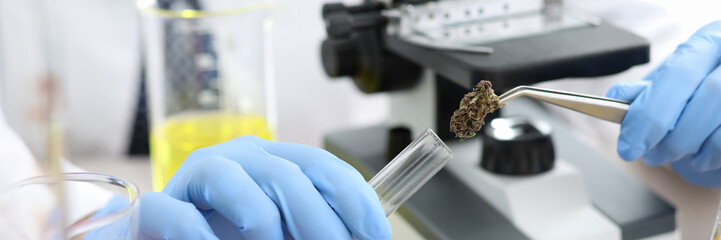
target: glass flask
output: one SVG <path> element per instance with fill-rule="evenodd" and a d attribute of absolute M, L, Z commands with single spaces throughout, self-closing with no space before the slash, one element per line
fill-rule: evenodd
<path fill-rule="evenodd" d="M 137 0 L 137 5 L 141 18 L 144 55 L 146 70 L 150 125 L 150 148 L 154 191 L 160 191 L 189 154 L 196 149 L 224 142 L 240 136 L 250 134 L 270 140 L 275 139 L 276 115 L 271 52 L 271 39 L 272 17 L 278 6 L 268 1 L 202 0 Z"/>

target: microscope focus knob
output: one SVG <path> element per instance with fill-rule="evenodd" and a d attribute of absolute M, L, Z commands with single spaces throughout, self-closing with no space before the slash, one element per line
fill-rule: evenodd
<path fill-rule="evenodd" d="M 322 17 L 325 18 L 334 13 L 340 12 L 343 11 L 347 11 L 347 7 L 342 3 L 327 3 L 322 6 Z"/>
<path fill-rule="evenodd" d="M 387 23 L 388 19 L 379 12 L 368 12 L 355 14 L 351 14 L 347 12 L 342 11 L 329 14 L 324 18 L 326 26 L 326 33 L 332 38 L 346 38 L 350 36 L 355 32 L 366 29 L 372 29 L 382 27 Z"/>
<path fill-rule="evenodd" d="M 337 13 L 331 14 L 325 18 L 326 32 L 330 37 L 335 38 L 347 38 L 353 32 L 355 28 L 354 23 L 355 23 L 354 19 L 352 15 L 346 12 L 341 12 Z"/>
<path fill-rule="evenodd" d="M 356 40 L 352 39 L 328 39 L 323 41 L 321 48 L 321 51 L 323 66 L 327 75 L 331 77 L 354 76 L 358 71 L 360 62 L 360 58 L 358 50 L 358 44 Z"/>
<path fill-rule="evenodd" d="M 512 118 L 497 118 L 493 120 L 486 126 L 484 126 L 483 139 L 483 150 L 481 162 L 481 167 L 484 169 L 494 173 L 508 175 L 529 175 L 543 173 L 553 168 L 555 160 L 555 155 L 552 140 L 550 135 L 551 131 L 550 125 L 544 122 L 521 117 L 514 117 Z"/>

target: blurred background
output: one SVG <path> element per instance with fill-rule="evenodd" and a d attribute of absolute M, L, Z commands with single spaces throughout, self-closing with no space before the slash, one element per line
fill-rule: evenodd
<path fill-rule="evenodd" d="M 68 158 L 88 156 L 125 155 L 129 153 L 138 96 L 140 92 L 140 48 L 139 23 L 134 1 L 101 2 L 89 0 L 65 0 L 64 16 L 63 51 L 68 51 L 64 60 L 64 70 L 66 106 Z M 323 1 L 279 1 L 286 7 L 278 13 L 274 29 L 275 76 L 277 87 L 279 122 L 278 139 L 317 146 L 321 143 L 322 133 L 329 130 L 381 120 L 388 112 L 383 95 L 365 95 L 356 90 L 351 81 L 332 81 L 323 73 L 319 48 L 325 32 L 320 12 Z M 24 82 L 10 79 L 21 79 L 34 64 L 22 60 L 29 54 L 21 48 L 16 48 L 2 54 L 15 61 L 4 64 L 5 77 L 1 79 L 3 108 L 9 125 L 24 137 L 27 129 L 21 120 L 26 93 L 15 89 L 22 89 Z M 4 11 L 6 21 L 2 21 L 3 27 L 14 28 L 13 32 L 32 32 L 32 28 L 19 28 L 23 23 L 23 11 L 33 9 L 17 9 L 17 11 Z M 16 46 L 20 43 L 35 44 L 20 35 L 3 36 L 2 42 Z"/>
<path fill-rule="evenodd" d="M 142 67 L 140 22 L 134 1 L 62 0 L 62 39 L 60 43 L 62 72 L 58 75 L 64 82 L 66 152 L 65 157 L 78 166 L 89 171 L 110 173 L 137 182 L 143 192 L 150 190 L 150 171 L 147 154 L 148 127 L 141 94 Z M 331 131 L 387 121 L 389 114 L 389 96 L 383 93 L 365 94 L 359 91 L 352 81 L 328 78 L 323 69 L 320 58 L 320 43 L 326 36 L 321 11 L 323 3 L 336 1 L 307 0 L 303 1 L 277 1 L 285 7 L 275 17 L 272 43 L 275 86 L 277 105 L 277 140 L 322 147 L 323 136 Z M 591 79 L 595 82 L 559 80 L 542 83 L 541 86 L 601 95 L 614 83 L 639 79 L 655 67 L 698 28 L 721 17 L 718 11 L 721 6 L 718 2 L 700 0 L 678 1 L 569 0 L 565 2 L 583 9 L 651 41 L 651 62 L 619 74 Z M 0 105 L 8 125 L 32 146 L 33 130 L 24 119 L 29 94 L 22 90 L 28 82 L 22 81 L 39 65 L 33 61 L 36 54 L 21 47 L 8 48 L 3 46 L 37 45 L 34 26 L 23 13 L 34 10 L 33 6 L 18 4 L 16 9 L 0 9 L 0 27 L 14 33 L 0 36 L 0 87 Z M 689 186 L 676 176 L 667 181 L 648 180 L 674 175 L 666 169 L 651 169 L 638 162 L 623 165 L 665 198 L 672 193 L 661 184 L 712 197 L 704 199 L 692 199 L 692 194 L 670 201 L 676 205 L 697 204 L 714 205 L 718 203 L 718 192 Z M 622 165 L 616 154 L 617 125 L 559 110 L 557 114 L 564 115 L 575 130 Z M 693 218 L 704 209 L 681 211 L 681 218 Z M 696 239 L 708 233 L 696 235 L 688 231 L 683 239 Z M 693 224 L 680 221 L 680 228 Z M 341 1 L 349 5 L 361 1 Z"/>
<path fill-rule="evenodd" d="M 141 76 L 139 23 L 134 1 L 122 1 L 64 0 L 64 27 L 62 51 L 68 51 L 63 62 L 65 87 L 68 158 L 90 156 L 121 156 L 130 153 L 131 140 L 142 141 L 142 139 L 131 139 L 137 110 Z M 329 79 L 323 71 L 320 59 L 320 43 L 325 35 L 324 24 L 320 13 L 322 4 L 329 1 L 308 0 L 304 1 L 276 1 L 284 6 L 275 19 L 273 45 L 278 112 L 278 140 L 320 146 L 323 133 L 333 130 L 383 121 L 388 114 L 387 96 L 383 94 L 363 95 L 350 81 Z M 576 0 L 567 2 L 627 28 L 652 41 L 652 63 L 631 70 L 640 73 L 645 72 L 671 52 L 676 44 L 688 37 L 694 30 L 719 17 L 715 11 L 717 3 L 705 1 L 599 1 Z M 2 95 L 2 107 L 9 125 L 23 137 L 27 134 L 21 117 L 27 93 L 20 91 L 24 83 L 12 79 L 20 79 L 35 65 L 22 59 L 32 60 L 23 48 L 6 49 L 2 54 L 14 62 L 3 62 Z M 23 11 L 33 11 L 28 8 L 4 12 L 1 28 L 12 28 L 14 33 L 32 32 L 32 26 L 23 23 Z M 0 43 L 16 46 L 20 43 L 33 44 L 30 36 L 16 35 L 2 37 Z M 595 93 L 602 94 L 608 89 L 594 84 Z M 587 85 L 580 81 L 573 85 Z M 350 4 L 359 1 L 341 1 Z"/>

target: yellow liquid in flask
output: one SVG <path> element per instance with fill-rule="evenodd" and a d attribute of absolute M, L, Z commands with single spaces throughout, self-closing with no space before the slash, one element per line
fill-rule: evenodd
<path fill-rule="evenodd" d="M 273 134 L 265 118 L 257 115 L 247 115 L 211 112 L 198 112 L 169 118 L 162 124 L 153 129 L 150 136 L 151 152 L 151 163 L 154 191 L 161 191 L 189 154 L 194 150 L 228 141 L 243 135 L 254 135 L 266 139 L 273 140 Z"/>

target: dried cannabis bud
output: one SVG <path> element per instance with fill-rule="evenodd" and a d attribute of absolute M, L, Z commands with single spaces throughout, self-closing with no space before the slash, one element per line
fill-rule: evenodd
<path fill-rule="evenodd" d="M 499 97 L 494 93 L 491 82 L 483 80 L 477 84 L 473 91 L 466 94 L 464 96 L 460 103 L 459 109 L 455 111 L 451 118 L 450 127 L 450 131 L 455 133 L 456 137 L 461 138 L 461 141 L 466 138 L 470 138 L 476 135 L 476 131 L 477 133 L 485 123 L 484 118 L 486 114 L 491 113 L 504 106 L 499 104 Z"/>

